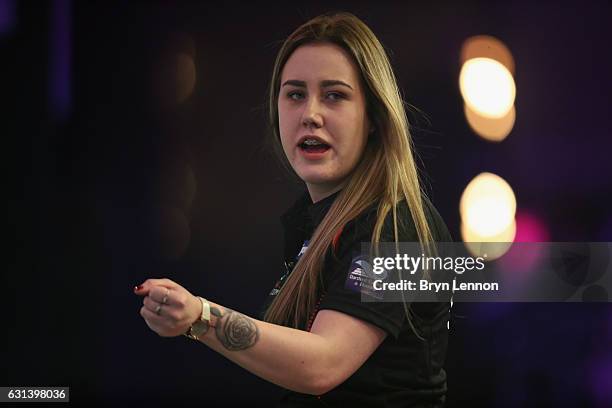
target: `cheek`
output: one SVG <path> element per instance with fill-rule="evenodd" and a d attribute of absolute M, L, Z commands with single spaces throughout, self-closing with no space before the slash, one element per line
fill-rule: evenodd
<path fill-rule="evenodd" d="M 360 158 L 364 151 L 368 140 L 369 134 L 369 125 L 366 115 L 365 111 L 361 111 L 358 115 L 354 122 L 356 125 L 354 130 L 356 135 L 355 146 L 356 153 Z"/>
<path fill-rule="evenodd" d="M 299 130 L 300 113 L 295 109 L 285 106 L 282 102 L 278 104 L 278 123 L 281 143 L 285 153 L 290 160 L 293 154 L 294 156 L 294 144 L 296 140 L 297 133 Z"/>
<path fill-rule="evenodd" d="M 283 150 L 287 153 L 289 130 L 287 126 L 287 116 L 286 112 L 282 110 L 279 105 L 278 116 L 279 120 L 278 121 L 279 134 L 281 143 Z"/>
<path fill-rule="evenodd" d="M 344 121 L 340 124 L 338 124 L 338 130 L 344 135 L 342 144 L 348 160 L 353 164 L 359 160 L 365 149 L 368 135 L 365 129 L 366 124 L 364 122 L 363 115 L 358 112 L 351 112 L 351 114 L 346 116 Z"/>
<path fill-rule="evenodd" d="M 351 144 L 350 165 L 353 167 L 357 165 L 361 158 L 365 149 L 365 143 L 361 140 L 357 141 L 356 139 L 353 144 Z"/>
<path fill-rule="evenodd" d="M 291 141 L 288 132 L 281 127 L 279 127 L 280 134 L 280 138 L 281 146 L 285 154 L 288 158 L 291 153 Z"/>

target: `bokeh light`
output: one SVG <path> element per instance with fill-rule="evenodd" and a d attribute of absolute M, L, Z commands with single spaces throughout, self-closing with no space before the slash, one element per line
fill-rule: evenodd
<path fill-rule="evenodd" d="M 515 241 L 518 242 L 550 242 L 550 234 L 544 221 L 534 214 L 526 210 L 519 210 L 516 215 L 517 231 Z"/>
<path fill-rule="evenodd" d="M 184 53 L 179 53 L 176 57 L 176 62 L 177 66 L 176 73 L 176 103 L 183 103 L 193 92 L 196 82 L 196 69 L 193 57 Z"/>
<path fill-rule="evenodd" d="M 484 172 L 475 177 L 465 188 L 460 201 L 460 211 L 462 222 L 468 230 L 485 240 L 495 237 L 507 230 L 514 221 L 516 206 L 516 199 L 513 191 L 509 184 L 501 177 L 492 173 Z"/>
<path fill-rule="evenodd" d="M 180 33 L 175 33 L 168 38 L 165 48 L 161 53 L 157 61 L 152 70 L 152 82 L 154 101 L 159 104 L 162 108 L 168 108 L 185 102 L 193 93 L 197 80 L 195 58 L 195 44 L 192 38 L 188 34 Z"/>
<path fill-rule="evenodd" d="M 466 249 L 474 256 L 484 256 L 486 253 L 486 261 L 491 261 L 497 259 L 506 253 L 512 245 L 516 232 L 516 222 L 513 221 L 509 226 L 498 234 L 485 237 L 470 229 L 466 224 L 462 223 L 461 228 L 461 233 Z"/>
<path fill-rule="evenodd" d="M 464 42 L 461 49 L 460 59 L 462 64 L 471 59 L 478 58 L 489 58 L 497 61 L 504 65 L 512 75 L 514 75 L 515 69 L 514 59 L 508 47 L 500 40 L 492 36 L 486 35 L 479 35 L 468 38 Z"/>
<path fill-rule="evenodd" d="M 529 273 L 537 270 L 537 267 L 545 255 L 543 246 L 537 245 L 514 245 L 500 261 L 500 268 L 513 277 L 517 283 L 529 277 Z M 516 235 L 514 239 L 515 243 L 529 243 L 550 242 L 550 234 L 546 225 L 540 218 L 528 210 L 521 210 L 516 213 Z"/>
<path fill-rule="evenodd" d="M 516 89 L 513 77 L 509 70 L 505 66 L 499 62 L 490 58 L 474 58 L 465 62 L 461 70 L 459 78 L 460 90 L 466 104 L 474 111 L 480 115 L 490 118 L 499 118 L 504 117 L 513 106 L 516 94 Z"/>
<path fill-rule="evenodd" d="M 480 115 L 474 111 L 466 104 L 464 104 L 464 113 L 468 123 L 473 131 L 484 139 L 493 142 L 500 142 L 506 138 L 512 130 L 516 119 L 516 111 L 514 106 L 503 116 L 499 118 L 491 118 Z"/>
<path fill-rule="evenodd" d="M 197 190 L 197 181 L 193 169 L 188 163 L 181 162 L 177 162 L 166 166 L 161 174 L 159 182 L 159 190 L 162 201 L 167 204 L 181 209 L 186 213 L 190 213 L 191 209 Z"/>
<path fill-rule="evenodd" d="M 191 231 L 189 222 L 184 212 L 177 208 L 165 206 L 160 209 L 159 216 L 159 234 L 161 255 L 166 259 L 172 260 L 180 258 L 186 251 L 189 245 L 191 238 Z"/>

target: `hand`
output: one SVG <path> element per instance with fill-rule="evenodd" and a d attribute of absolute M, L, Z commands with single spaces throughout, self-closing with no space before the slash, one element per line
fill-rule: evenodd
<path fill-rule="evenodd" d="M 134 293 L 140 296 L 144 296 L 143 303 L 140 313 L 149 327 L 159 335 L 163 337 L 172 337 L 184 334 L 189 328 L 199 317 L 202 311 L 202 306 L 200 300 L 184 288 L 171 280 L 167 279 L 147 279 L 144 283 L 134 288 Z"/>

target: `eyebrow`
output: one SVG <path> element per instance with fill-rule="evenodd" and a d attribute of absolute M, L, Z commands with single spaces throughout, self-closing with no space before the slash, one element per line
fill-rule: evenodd
<path fill-rule="evenodd" d="M 351 86 L 344 82 L 339 80 L 324 80 L 320 82 L 321 89 L 322 88 L 324 88 L 338 85 L 347 87 L 352 90 L 354 89 Z M 304 81 L 296 80 L 288 80 L 283 83 L 281 87 L 283 87 L 287 85 L 291 85 L 299 87 L 306 87 L 306 83 Z"/>

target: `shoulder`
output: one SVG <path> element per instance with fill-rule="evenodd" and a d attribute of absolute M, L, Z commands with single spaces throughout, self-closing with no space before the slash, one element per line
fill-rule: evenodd
<path fill-rule="evenodd" d="M 378 204 L 375 204 L 345 226 L 341 236 L 341 241 L 347 241 L 351 243 L 360 242 L 370 242 L 376 224 L 379 212 Z M 436 242 L 452 242 L 452 237 L 443 219 L 433 204 L 427 197 L 423 197 L 423 207 L 426 219 L 431 230 L 433 237 Z M 410 209 L 406 201 L 401 201 L 396 207 L 397 224 L 399 240 L 405 242 L 419 241 L 415 223 L 411 214 Z M 383 227 L 381 233 L 381 242 L 389 242 L 394 241 L 394 218 L 392 210 L 386 214 Z"/>
<path fill-rule="evenodd" d="M 426 218 L 427 218 L 429 226 L 431 229 L 433 237 L 436 242 L 452 242 L 453 240 L 445 222 L 440 214 L 429 198 L 425 197 L 423 199 L 423 206 Z"/>
<path fill-rule="evenodd" d="M 358 318 L 378 326 L 398 340 L 406 318 L 404 304 L 400 302 L 387 302 L 383 301 L 361 302 L 363 293 L 374 295 L 363 272 L 364 251 L 363 244 L 367 246 L 371 239 L 379 213 L 377 204 L 346 224 L 333 251 L 328 252 L 323 273 L 323 289 L 325 295 L 320 305 L 320 309 L 333 309 Z M 415 225 L 406 202 L 400 202 L 396 208 L 397 223 L 400 242 L 417 242 L 418 238 Z M 435 241 L 447 241 L 451 238 L 442 218 L 429 199 L 423 199 L 424 211 Z M 417 324 L 424 324 L 436 318 L 443 319 L 442 311 L 448 309 L 448 303 L 414 303 L 413 307 L 414 315 L 418 316 Z M 389 212 L 385 217 L 381 235 L 381 242 L 394 242 L 393 213 Z"/>

